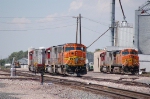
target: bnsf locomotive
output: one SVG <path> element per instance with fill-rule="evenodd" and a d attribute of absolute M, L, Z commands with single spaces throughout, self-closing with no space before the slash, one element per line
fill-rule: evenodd
<path fill-rule="evenodd" d="M 129 73 L 129 72 L 133 74 L 138 73 L 139 71 L 139 62 L 138 51 L 134 49 L 125 49 L 121 50 L 107 51 L 106 50 L 102 51 L 100 55 L 100 59 L 101 57 L 100 62 L 101 62 L 100 66 L 100 70 L 101 72 L 105 72 L 116 73 L 116 72 L 123 73 Z"/>
<path fill-rule="evenodd" d="M 74 72 L 78 76 L 82 75 L 87 74 L 86 65 L 86 46 L 85 46 L 82 44 L 72 43 L 68 43 L 66 44 L 55 46 L 50 47 L 45 49 L 45 48 L 34 49 L 30 51 L 29 52 L 29 70 L 35 72 L 39 72 L 43 71 L 51 73 L 53 73 L 58 74 L 56 73 L 63 74 L 74 74 Z"/>

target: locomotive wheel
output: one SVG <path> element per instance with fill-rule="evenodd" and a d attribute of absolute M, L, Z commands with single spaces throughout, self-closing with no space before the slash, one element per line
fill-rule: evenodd
<path fill-rule="evenodd" d="M 81 77 L 80 73 L 77 73 L 77 77 Z"/>
<path fill-rule="evenodd" d="M 101 65 L 100 70 L 100 72 L 103 72 L 103 67 Z"/>
<path fill-rule="evenodd" d="M 109 66 L 107 66 L 106 69 L 106 73 L 109 73 Z"/>
<path fill-rule="evenodd" d="M 113 74 L 114 73 L 113 70 L 114 68 L 111 67 L 111 69 L 110 73 Z"/>
<path fill-rule="evenodd" d="M 48 73 L 48 68 L 46 66 L 45 71 L 45 73 Z"/>
<path fill-rule="evenodd" d="M 124 75 L 125 73 L 123 69 L 121 68 L 119 69 L 121 69 L 120 73 Z"/>
<path fill-rule="evenodd" d="M 63 74 L 66 75 L 66 70 L 67 69 L 63 68 Z"/>
<path fill-rule="evenodd" d="M 29 71 L 31 71 L 30 66 L 29 69 L 28 67 Z"/>
<path fill-rule="evenodd" d="M 132 75 L 135 75 L 136 74 L 135 71 L 131 71 Z"/>

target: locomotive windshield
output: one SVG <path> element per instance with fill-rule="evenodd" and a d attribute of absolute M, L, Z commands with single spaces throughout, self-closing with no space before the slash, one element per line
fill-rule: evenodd
<path fill-rule="evenodd" d="M 76 51 L 77 50 L 85 51 L 85 48 L 83 47 L 76 47 Z"/>
<path fill-rule="evenodd" d="M 73 47 L 67 47 L 66 46 L 65 51 L 75 50 L 75 48 Z"/>
<path fill-rule="evenodd" d="M 128 51 L 124 51 L 123 50 L 122 55 L 128 55 L 130 53 Z"/>
<path fill-rule="evenodd" d="M 139 54 L 135 51 L 133 50 L 129 53 L 132 54 L 136 55 Z"/>

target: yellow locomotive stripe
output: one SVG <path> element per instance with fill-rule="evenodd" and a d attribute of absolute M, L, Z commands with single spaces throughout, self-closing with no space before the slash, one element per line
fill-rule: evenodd
<path fill-rule="evenodd" d="M 68 60 L 73 60 L 77 58 L 80 59 L 82 58 L 84 61 L 86 58 L 74 56 L 71 57 L 65 58 L 63 59 Z"/>
<path fill-rule="evenodd" d="M 72 57 L 65 58 L 65 60 L 68 62 L 64 63 L 69 65 L 76 66 L 82 66 L 86 63 L 82 61 L 86 61 L 85 60 L 85 58 L 76 56 L 72 56 Z M 81 61 L 80 63 L 74 63 L 74 62 L 77 57 L 79 61 Z M 81 60 L 81 59 L 82 59 L 83 60 Z"/>

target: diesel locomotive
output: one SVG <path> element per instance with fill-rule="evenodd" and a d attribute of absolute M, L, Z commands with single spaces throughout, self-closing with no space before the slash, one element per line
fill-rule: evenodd
<path fill-rule="evenodd" d="M 30 51 L 29 52 L 29 71 L 38 72 L 42 71 L 47 72 L 54 74 L 65 74 L 63 75 L 70 74 L 77 74 L 77 76 L 83 75 L 87 74 L 86 65 L 86 46 L 82 45 L 84 44 L 72 43 L 66 43 L 68 44 L 64 44 L 50 47 L 45 49 L 46 48 L 40 49 L 34 49 Z"/>
<path fill-rule="evenodd" d="M 121 50 L 105 51 L 103 51 L 100 55 L 101 59 L 99 60 L 101 61 L 100 70 L 101 72 L 105 72 L 116 73 L 116 72 L 121 73 L 129 73 L 129 72 L 133 74 L 135 74 L 139 72 L 139 62 L 138 51 L 134 49 L 123 49 Z"/>

